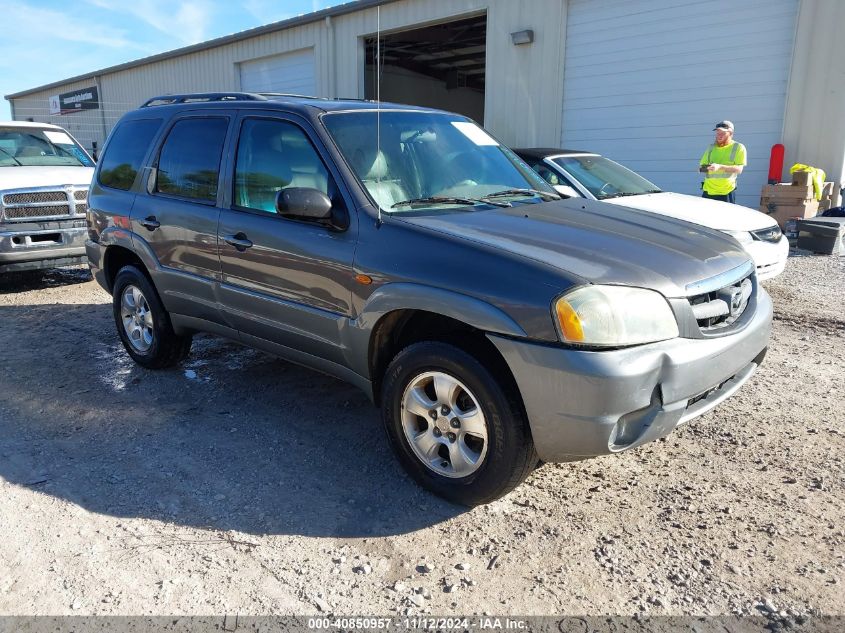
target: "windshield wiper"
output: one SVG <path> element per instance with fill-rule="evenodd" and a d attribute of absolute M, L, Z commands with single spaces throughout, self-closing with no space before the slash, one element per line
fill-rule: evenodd
<path fill-rule="evenodd" d="M 607 194 L 598 199 L 602 200 L 621 197 L 626 197 L 631 196 L 642 195 L 645 193 L 653 193 L 651 192 L 616 192 L 618 193 Z"/>
<path fill-rule="evenodd" d="M 525 188 L 512 188 L 485 195 L 483 199 L 514 196 L 521 195 L 527 196 L 530 195 L 534 196 L 535 195 L 547 200 L 557 200 L 561 199 L 560 194 L 533 189 Z"/>
<path fill-rule="evenodd" d="M 0 152 L 1 152 L 6 155 L 10 158 L 15 162 L 17 166 L 23 166 L 23 164 L 13 155 L 6 150 L 2 148 L 0 148 Z"/>
<path fill-rule="evenodd" d="M 391 208 L 405 205 L 410 206 L 437 204 L 446 204 L 469 205 L 488 204 L 501 207 L 507 207 L 512 206 L 508 203 L 490 201 L 483 199 L 456 197 L 450 197 L 433 196 L 429 197 L 415 198 L 394 203 Z"/>

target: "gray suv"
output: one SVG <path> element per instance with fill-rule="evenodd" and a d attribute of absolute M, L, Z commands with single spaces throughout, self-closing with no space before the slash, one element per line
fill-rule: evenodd
<path fill-rule="evenodd" d="M 349 381 L 364 390 L 380 408 L 387 434 L 400 462 L 424 487 L 467 506 L 491 501 L 514 489 L 541 461 L 566 461 L 625 451 L 661 437 L 724 400 L 747 381 L 764 358 L 773 309 L 747 254 L 733 238 L 700 226 L 595 201 L 563 199 L 519 158 L 468 118 L 446 112 L 401 105 L 238 93 L 160 96 L 123 117 L 109 137 L 89 194 L 87 255 L 95 278 L 112 296 L 116 329 L 129 356 L 150 369 L 172 366 L 187 357 L 194 332 L 215 333 Z"/>

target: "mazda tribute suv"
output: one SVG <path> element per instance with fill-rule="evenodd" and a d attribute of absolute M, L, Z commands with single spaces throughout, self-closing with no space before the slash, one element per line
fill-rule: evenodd
<path fill-rule="evenodd" d="M 188 356 L 194 332 L 214 333 L 348 381 L 364 390 L 380 409 L 386 433 L 399 461 L 420 484 L 449 499 L 467 505 L 489 502 L 511 491 L 542 461 L 565 461 L 628 451 L 667 434 L 725 400 L 749 379 L 764 358 L 773 310 L 747 253 L 728 235 L 682 221 L 584 199 L 561 199 L 552 187 L 484 129 L 461 115 L 410 106 L 277 95 L 213 93 L 157 97 L 124 116 L 110 134 L 89 195 L 87 255 L 94 277 L 112 296 L 116 330 L 129 356 L 150 370 L 173 366 Z"/>

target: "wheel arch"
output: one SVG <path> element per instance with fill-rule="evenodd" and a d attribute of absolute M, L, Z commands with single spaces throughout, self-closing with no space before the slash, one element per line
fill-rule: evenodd
<path fill-rule="evenodd" d="M 491 365 L 495 374 L 503 378 L 516 397 L 520 397 L 515 380 L 504 358 L 488 337 L 487 332 L 522 338 L 527 336 L 522 327 L 500 309 L 477 299 L 449 291 L 425 287 L 415 287 L 410 284 L 391 284 L 374 293 L 357 322 L 359 334 L 366 333 L 366 345 L 359 348 L 362 352 L 366 349 L 366 366 L 361 368 L 371 380 L 373 402 L 379 402 L 384 374 L 391 361 L 401 350 L 414 343 L 425 341 L 439 341 L 452 344 L 477 357 L 481 362 Z"/>

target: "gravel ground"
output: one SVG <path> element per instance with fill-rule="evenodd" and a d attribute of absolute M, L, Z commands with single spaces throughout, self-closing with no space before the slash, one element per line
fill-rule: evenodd
<path fill-rule="evenodd" d="M 191 358 L 179 369 L 152 373 L 133 365 L 118 344 L 107 296 L 82 268 L 0 277 L 0 614 L 384 614 L 777 614 L 845 614 L 845 414 L 841 392 L 845 362 L 845 259 L 793 252 L 784 275 L 766 284 L 776 303 L 771 350 L 761 370 L 729 401 L 662 440 L 629 453 L 570 464 L 545 465 L 506 499 L 470 511 L 443 502 L 414 486 L 392 459 L 375 410 L 360 391 L 337 381 L 220 339 L 197 337 Z"/>

